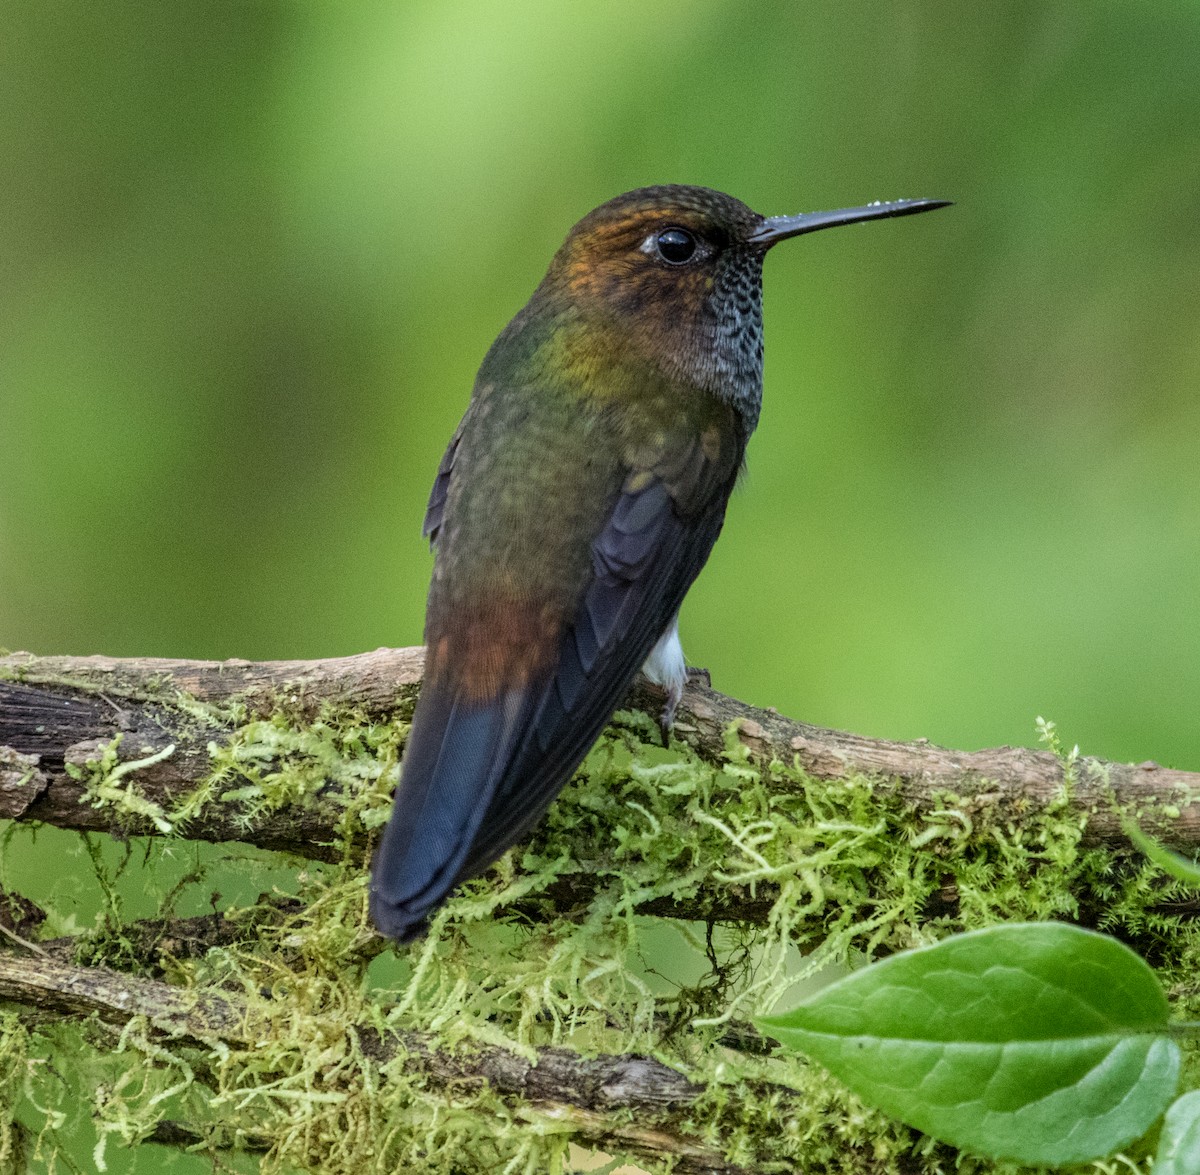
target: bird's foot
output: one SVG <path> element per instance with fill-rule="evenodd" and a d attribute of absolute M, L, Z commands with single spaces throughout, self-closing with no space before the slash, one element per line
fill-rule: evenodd
<path fill-rule="evenodd" d="M 666 700 L 660 715 L 659 723 L 663 748 L 668 747 L 677 709 L 684 693 L 684 681 L 665 688 Z"/>
<path fill-rule="evenodd" d="M 699 683 L 707 688 L 711 688 L 711 677 L 708 668 L 690 666 L 686 668 L 685 677 L 676 684 L 662 687 L 666 696 L 665 704 L 661 712 L 659 723 L 663 746 L 667 748 L 677 709 L 687 685 L 693 683 Z"/>

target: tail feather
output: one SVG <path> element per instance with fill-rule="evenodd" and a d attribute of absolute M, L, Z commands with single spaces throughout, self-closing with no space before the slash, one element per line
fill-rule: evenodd
<path fill-rule="evenodd" d="M 383 934 L 404 942 L 420 934 L 427 919 L 453 887 L 511 757 L 514 739 L 519 736 L 526 698 L 510 690 L 488 704 L 470 704 L 433 685 L 422 692 L 405 756 L 393 811 L 373 862 L 370 901 L 372 919 Z"/>

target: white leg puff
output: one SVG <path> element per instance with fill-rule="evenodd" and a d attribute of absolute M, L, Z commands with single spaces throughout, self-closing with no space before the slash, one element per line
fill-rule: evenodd
<path fill-rule="evenodd" d="M 687 667 L 678 632 L 678 614 L 676 614 L 652 650 L 643 667 L 643 672 L 650 681 L 664 689 L 667 695 L 660 721 L 665 745 L 672 725 L 676 709 L 682 697 L 688 676 Z"/>

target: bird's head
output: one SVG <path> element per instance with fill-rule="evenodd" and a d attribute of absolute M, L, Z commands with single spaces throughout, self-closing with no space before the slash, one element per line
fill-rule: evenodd
<path fill-rule="evenodd" d="M 941 201 L 898 201 L 833 212 L 766 218 L 731 196 L 699 186 L 667 185 L 636 189 L 600 205 L 575 225 L 554 259 L 539 292 L 578 315 L 581 325 L 619 342 L 620 347 L 655 366 L 666 378 L 682 381 L 734 403 L 753 427 L 761 400 L 762 352 L 761 271 L 766 252 L 777 242 L 825 227 L 917 212 L 944 205 Z"/>

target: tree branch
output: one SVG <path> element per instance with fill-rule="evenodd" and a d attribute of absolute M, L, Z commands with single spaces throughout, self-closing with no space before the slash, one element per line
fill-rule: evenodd
<path fill-rule="evenodd" d="M 22 652 L 0 657 L 0 817 L 124 835 L 157 831 L 152 821 L 82 803 L 87 785 L 78 777 L 120 735 L 119 761 L 146 764 L 132 772 L 142 793 L 166 810 L 211 771 L 210 743 L 228 742 L 238 727 L 235 705 L 251 717 L 265 717 L 280 707 L 302 719 L 312 719 L 326 706 L 351 707 L 378 721 L 410 716 L 419 686 L 424 654 L 418 647 L 327 660 L 259 663 L 35 656 Z M 1059 802 L 1067 782 L 1063 765 L 1051 752 L 1007 747 L 969 752 L 943 749 L 924 741 L 896 742 L 835 731 L 791 720 L 692 683 L 679 710 L 674 734 L 707 760 L 720 763 L 731 723 L 754 763 L 796 762 L 814 779 L 838 780 L 861 774 L 879 778 L 918 809 L 938 805 L 947 791 L 976 804 L 1022 811 Z M 1082 757 L 1075 765 L 1069 802 L 1085 816 L 1084 841 L 1125 843 L 1116 806 L 1143 812 L 1146 829 L 1180 848 L 1200 847 L 1200 775 L 1147 762 L 1131 766 Z M 236 840 L 328 860 L 341 807 L 328 795 L 307 806 L 262 816 L 248 827 L 240 817 L 214 806 L 186 826 L 187 837 L 215 841 Z M 662 703 L 654 688 L 642 683 L 633 689 L 626 706 L 654 716 Z"/>

